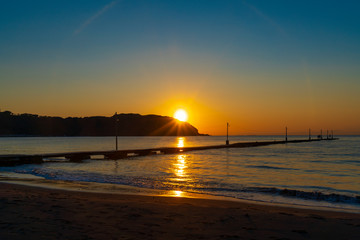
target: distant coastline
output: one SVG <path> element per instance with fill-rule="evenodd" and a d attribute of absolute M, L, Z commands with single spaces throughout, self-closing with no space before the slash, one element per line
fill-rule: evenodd
<path fill-rule="evenodd" d="M 208 134 L 200 134 L 197 128 L 186 122 L 182 122 L 167 116 L 154 115 L 126 114 L 119 114 L 109 117 L 101 116 L 79 117 L 67 117 L 67 118 L 47 116 L 41 116 L 34 114 L 22 113 L 24 114 L 14 114 L 9 111 L 4 111 L 0 113 L 0 137 L 17 137 L 66 136 L 129 136 L 208 136 Z"/>

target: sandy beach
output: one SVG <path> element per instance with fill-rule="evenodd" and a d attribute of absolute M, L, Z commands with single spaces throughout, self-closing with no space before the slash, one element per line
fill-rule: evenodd
<path fill-rule="evenodd" d="M 239 202 L 204 199 L 116 194 L 80 192 L 26 186 L 14 184 L 0 183 L 0 240 L 17 239 L 360 239 L 360 214 L 313 210 L 263 205 Z"/>

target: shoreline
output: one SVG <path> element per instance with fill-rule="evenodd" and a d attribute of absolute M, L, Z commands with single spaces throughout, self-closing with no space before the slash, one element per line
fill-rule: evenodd
<path fill-rule="evenodd" d="M 47 179 L 29 174 L 12 173 L 0 172 L 0 183 L 13 184 L 38 188 L 51 189 L 63 191 L 81 192 L 85 192 L 97 194 L 131 195 L 159 197 L 172 197 L 189 198 L 237 202 L 249 204 L 260 205 L 290 208 L 297 209 L 303 209 L 334 212 L 360 214 L 358 209 L 343 208 L 317 205 L 318 206 L 292 203 L 270 202 L 271 201 L 258 200 L 242 199 L 226 196 L 213 195 L 204 193 L 195 193 L 176 190 L 165 190 L 144 188 L 118 184 L 76 181 L 56 180 Z"/>
<path fill-rule="evenodd" d="M 247 202 L 231 201 L 197 198 L 158 196 L 148 196 L 133 194 L 119 194 L 72 191 L 4 183 L 0 181 L 0 207 L 2 214 L 0 222 L 0 239 L 22 239 L 26 236 L 31 239 L 131 239 L 263 239 L 354 239 L 360 238 L 360 214 L 317 210 L 257 204 Z"/>

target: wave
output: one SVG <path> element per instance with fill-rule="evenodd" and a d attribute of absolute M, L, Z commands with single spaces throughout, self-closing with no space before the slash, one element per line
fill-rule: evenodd
<path fill-rule="evenodd" d="M 278 167 L 263 165 L 252 165 L 250 166 L 246 166 L 249 168 L 256 168 L 267 169 L 282 170 L 297 170 L 299 169 L 291 168 Z"/>
<path fill-rule="evenodd" d="M 305 199 L 310 200 L 325 201 L 329 202 L 346 203 L 360 203 L 360 196 L 351 196 L 340 194 L 331 193 L 331 194 L 324 193 L 317 191 L 313 191 L 309 192 L 300 190 L 287 189 L 271 188 L 256 188 L 255 191 L 258 191 L 266 193 L 266 192 L 274 194 L 278 194 L 282 196 L 293 197 Z"/>
<path fill-rule="evenodd" d="M 249 194 L 264 194 L 270 196 L 279 196 L 296 199 L 305 200 L 312 200 L 322 202 L 336 203 L 353 204 L 360 204 L 360 196 L 356 193 L 351 194 L 335 193 L 331 193 L 332 191 L 336 191 L 336 189 L 324 189 L 324 191 L 298 190 L 305 187 L 299 186 L 299 189 L 294 189 L 274 187 L 250 187 L 237 184 L 221 183 L 217 181 L 204 181 L 201 179 L 192 179 L 191 183 L 190 181 L 181 182 L 174 180 L 169 176 L 135 176 L 113 175 L 94 173 L 78 170 L 74 172 L 69 172 L 61 170 L 49 170 L 38 168 L 33 169 L 25 169 L 14 171 L 20 173 L 27 173 L 43 177 L 47 179 L 60 180 L 104 183 L 119 184 L 145 188 L 165 190 L 178 190 L 190 192 L 194 192 L 240 198 Z M 269 167 L 267 166 L 256 166 L 259 167 Z"/>
<path fill-rule="evenodd" d="M 245 187 L 241 189 L 223 188 L 207 188 L 208 191 L 221 192 L 232 192 L 255 193 L 260 193 L 267 194 L 278 195 L 286 197 L 295 198 L 306 200 L 326 201 L 327 202 L 337 203 L 360 204 L 360 195 L 350 196 L 349 195 L 330 193 L 330 194 L 317 191 L 306 191 L 291 189 L 283 189 L 272 187 Z"/>

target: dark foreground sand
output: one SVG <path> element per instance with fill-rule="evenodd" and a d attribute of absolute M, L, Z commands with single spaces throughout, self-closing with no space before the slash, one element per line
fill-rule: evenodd
<path fill-rule="evenodd" d="M 238 202 L 183 198 L 89 193 L 47 189 L 0 183 L 0 240 L 15 239 L 360 239 L 360 214 L 330 212 L 260 205 Z"/>

